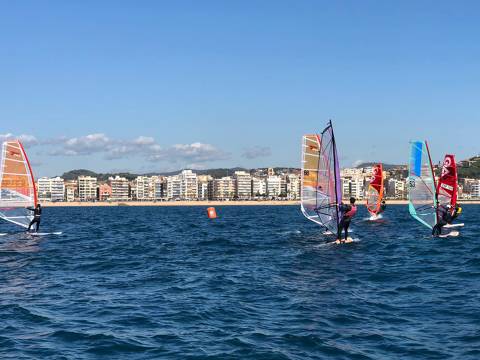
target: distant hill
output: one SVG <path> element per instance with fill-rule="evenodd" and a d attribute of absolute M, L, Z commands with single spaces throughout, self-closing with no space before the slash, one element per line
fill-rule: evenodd
<path fill-rule="evenodd" d="M 462 161 L 459 164 L 458 169 L 458 173 L 459 177 L 464 178 L 480 178 L 480 156 L 476 156 Z"/>

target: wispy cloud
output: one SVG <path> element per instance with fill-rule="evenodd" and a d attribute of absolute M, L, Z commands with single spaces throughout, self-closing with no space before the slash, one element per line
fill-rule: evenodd
<path fill-rule="evenodd" d="M 271 149 L 268 147 L 255 146 L 250 148 L 245 149 L 244 154 L 243 152 L 242 157 L 249 159 L 254 159 L 262 157 L 267 157 L 271 155 Z"/>
<path fill-rule="evenodd" d="M 199 142 L 188 144 L 177 144 L 165 148 L 158 144 L 153 137 L 141 136 L 131 140 L 125 140 L 113 139 L 102 133 L 96 133 L 80 137 L 58 139 L 54 141 L 48 141 L 48 144 L 54 148 L 49 155 L 58 156 L 82 156 L 96 154 L 103 154 L 107 160 L 111 160 L 129 157 L 142 157 L 151 162 L 162 162 L 191 164 L 195 164 L 200 167 L 199 163 L 228 159 L 230 155 L 212 145 Z"/>
<path fill-rule="evenodd" d="M 35 145 L 37 145 L 39 142 L 36 137 L 32 135 L 26 134 L 15 135 L 11 133 L 7 133 L 5 134 L 0 134 L 0 142 L 6 141 L 9 140 L 13 140 L 17 139 L 21 141 L 21 142 L 24 146 L 29 147 Z"/>

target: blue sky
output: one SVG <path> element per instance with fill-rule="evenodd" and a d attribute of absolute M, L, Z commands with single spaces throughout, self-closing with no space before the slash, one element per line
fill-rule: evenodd
<path fill-rule="evenodd" d="M 23 136 L 37 175 L 55 175 L 74 168 L 86 168 L 98 171 L 127 170 L 140 172 L 172 170 L 186 167 L 205 168 L 225 166 L 299 166 L 301 134 L 321 131 L 328 119 L 333 119 L 342 165 L 348 166 L 360 161 L 407 162 L 409 139 L 429 139 L 434 160 L 439 161 L 447 151 L 463 158 L 479 153 L 480 105 L 480 25 L 478 21 L 480 3 L 473 1 L 444 2 L 432 1 L 193 1 L 0 1 L 0 136 Z"/>

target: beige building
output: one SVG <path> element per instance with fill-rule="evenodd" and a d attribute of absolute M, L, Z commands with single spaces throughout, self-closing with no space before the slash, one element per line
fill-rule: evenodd
<path fill-rule="evenodd" d="M 232 199 L 235 195 L 235 182 L 232 177 L 226 176 L 228 177 L 223 177 L 219 179 L 213 179 L 213 195 L 214 199 L 219 200 L 228 200 Z"/>
<path fill-rule="evenodd" d="M 235 195 L 238 199 L 247 200 L 252 197 L 252 178 L 250 174 L 244 171 L 236 171 L 234 175 L 235 183 Z"/>
<path fill-rule="evenodd" d="M 111 200 L 116 201 L 128 201 L 129 199 L 129 182 L 126 178 L 118 176 L 114 177 L 110 177 L 109 179 L 109 183 L 111 188 Z"/>
<path fill-rule="evenodd" d="M 79 176 L 77 182 L 78 180 L 78 196 L 80 201 L 93 201 L 97 200 L 97 178 L 89 176 Z"/>

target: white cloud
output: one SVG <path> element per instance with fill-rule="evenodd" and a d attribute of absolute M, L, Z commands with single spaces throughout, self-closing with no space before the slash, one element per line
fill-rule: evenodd
<path fill-rule="evenodd" d="M 202 163 L 213 161 L 228 159 L 230 155 L 210 144 L 196 142 L 189 144 L 176 144 L 170 147 L 164 148 L 156 142 L 153 137 L 144 136 L 140 136 L 132 140 L 118 140 L 112 139 L 102 133 L 96 133 L 80 137 L 66 138 L 45 142 L 54 148 L 49 155 L 62 156 L 72 156 L 91 155 L 97 153 L 104 154 L 106 159 L 111 160 L 129 157 L 142 157 L 151 162 L 163 162 L 174 163 L 193 164 L 200 168 Z"/>
<path fill-rule="evenodd" d="M 36 145 L 39 143 L 36 137 L 32 135 L 27 134 L 15 135 L 11 133 L 8 133 L 4 134 L 0 134 L 0 140 L 1 142 L 9 140 L 16 140 L 16 139 L 20 140 L 23 145 L 27 147 L 31 146 Z"/>
<path fill-rule="evenodd" d="M 243 152 L 242 157 L 249 159 L 254 159 L 262 157 L 267 157 L 271 155 L 271 149 L 268 147 L 255 146 L 250 148 L 245 149 L 244 154 Z"/>

